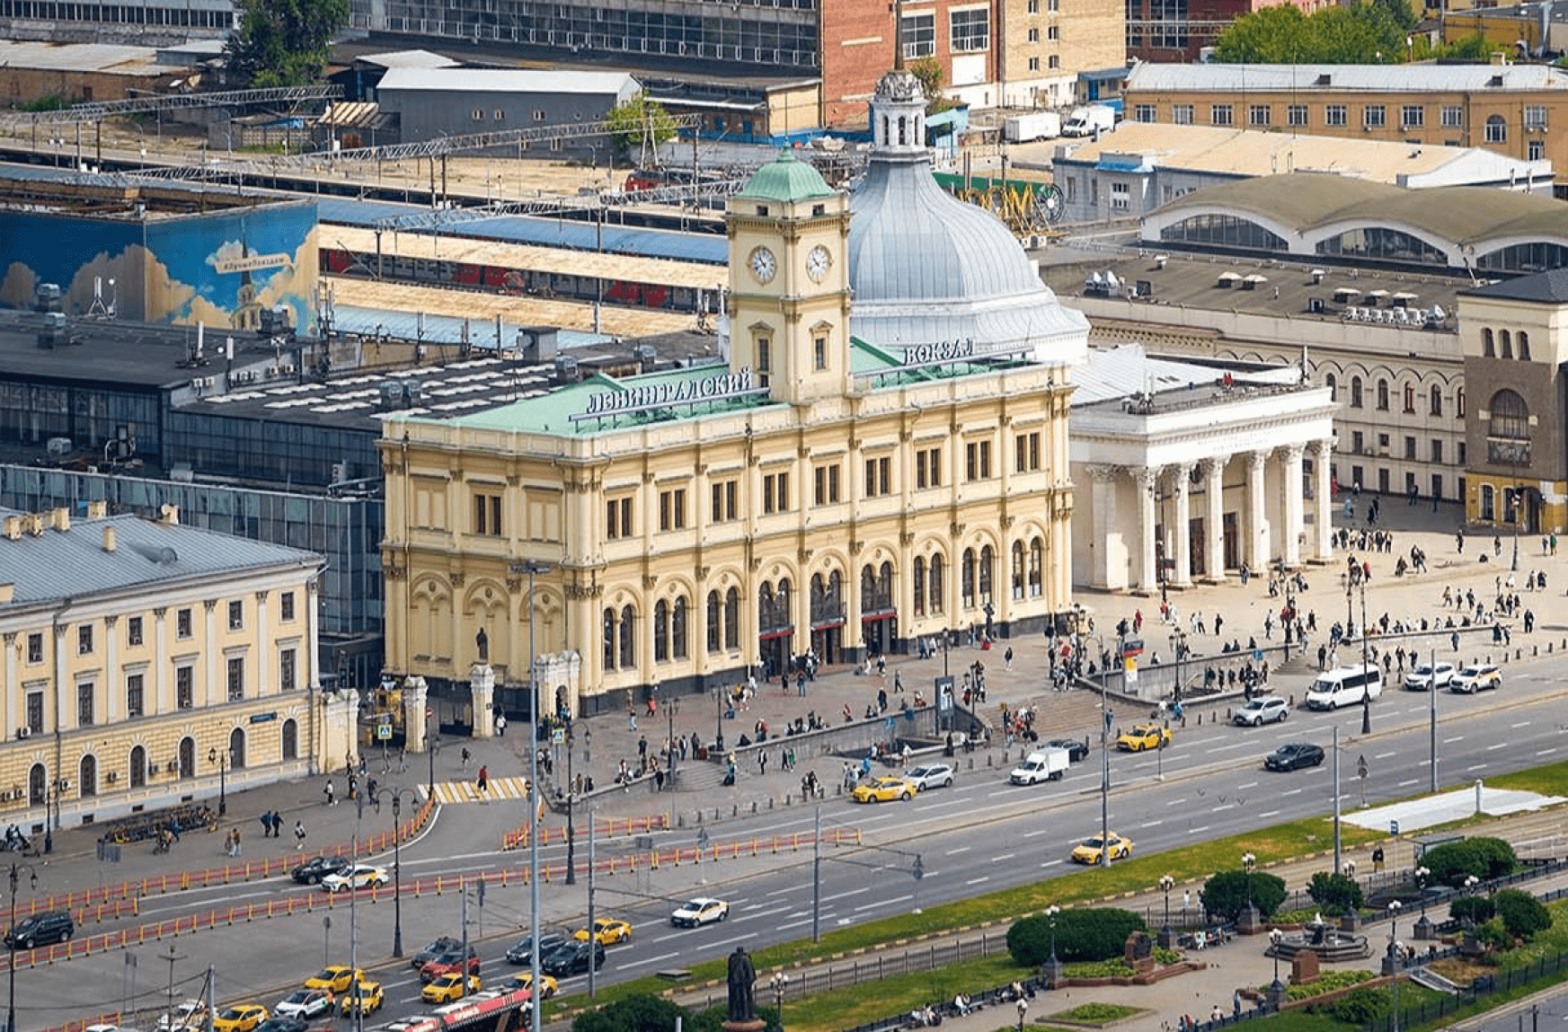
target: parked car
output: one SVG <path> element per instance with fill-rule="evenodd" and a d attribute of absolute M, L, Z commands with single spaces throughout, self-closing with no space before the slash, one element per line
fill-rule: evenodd
<path fill-rule="evenodd" d="M 460 948 L 441 954 L 430 960 L 420 970 L 419 975 L 421 982 L 428 983 L 443 975 L 456 972 L 465 968 L 468 974 L 480 974 L 481 962 L 476 949 L 470 946 L 468 952 L 466 966 L 463 962 L 463 954 Z"/>
<path fill-rule="evenodd" d="M 334 998 L 332 991 L 326 988 L 306 989 L 301 988 L 292 992 L 275 1006 L 274 1014 L 280 1017 L 313 1018 L 324 1013 L 330 1014 L 333 1008 Z"/>
<path fill-rule="evenodd" d="M 1290 771 L 1305 767 L 1314 767 L 1319 765 L 1325 760 L 1325 753 L 1321 747 L 1311 743 L 1285 743 L 1265 757 L 1264 764 L 1266 769 L 1278 771 Z"/>
<path fill-rule="evenodd" d="M 1108 842 L 1110 859 L 1113 861 L 1131 856 L 1133 845 L 1130 841 L 1112 832 L 1105 840 L 1097 834 L 1085 840 L 1072 850 L 1071 857 L 1072 861 L 1083 864 L 1094 865 L 1102 862 L 1102 854 Z"/>
<path fill-rule="evenodd" d="M 729 904 L 721 899 L 698 897 L 684 903 L 671 914 L 671 924 L 677 927 L 693 928 L 704 924 L 722 922 L 728 918 Z"/>
<path fill-rule="evenodd" d="M 439 955 L 448 952 L 461 949 L 463 944 L 460 938 L 449 936 L 441 936 L 413 955 L 410 965 L 417 970 Z"/>
<path fill-rule="evenodd" d="M 953 768 L 947 764 L 934 763 L 923 765 L 904 771 L 902 777 L 914 785 L 921 791 L 942 787 L 951 787 L 954 777 Z"/>
<path fill-rule="evenodd" d="M 291 879 L 300 884 L 319 884 L 326 876 L 339 873 L 348 867 L 350 863 L 349 859 L 339 856 L 316 856 L 290 869 Z"/>
<path fill-rule="evenodd" d="M 1501 687 L 1501 673 L 1497 666 L 1490 664 L 1478 664 L 1465 667 L 1455 675 L 1449 683 L 1449 690 L 1458 693 L 1474 693 L 1482 690 L 1497 689 Z"/>
<path fill-rule="evenodd" d="M 67 911 L 51 911 L 31 915 L 23 919 L 7 932 L 4 941 L 9 948 L 26 950 L 39 946 L 69 941 L 74 934 L 75 926 L 72 918 Z"/>
<path fill-rule="evenodd" d="M 531 964 L 532 943 L 531 936 L 525 936 L 506 952 L 505 959 L 511 964 Z M 545 932 L 540 934 L 539 953 L 541 959 L 569 941 L 569 936 L 558 932 Z"/>
<path fill-rule="evenodd" d="M 1444 661 L 1439 661 L 1431 665 L 1424 664 L 1411 670 L 1404 679 L 1404 687 L 1408 690 L 1428 690 L 1449 685 L 1453 679 L 1455 672 L 1454 664 Z"/>
<path fill-rule="evenodd" d="M 590 955 L 593 959 L 593 965 L 596 971 L 604 964 L 605 952 L 603 944 L 573 941 L 565 944 L 540 961 L 542 972 L 557 978 L 587 972 Z"/>
<path fill-rule="evenodd" d="M 1171 742 L 1172 735 L 1170 729 L 1154 723 L 1139 724 L 1118 736 L 1116 745 L 1119 750 L 1136 752 L 1163 747 Z"/>
<path fill-rule="evenodd" d="M 1064 749 L 1068 752 L 1069 762 L 1078 762 L 1087 758 L 1089 751 L 1088 743 L 1084 740 L 1068 739 L 1055 739 L 1044 744 L 1048 748 Z"/>
<path fill-rule="evenodd" d="M 1282 722 L 1288 717 L 1289 707 L 1285 699 L 1277 696 L 1259 696 L 1250 700 L 1235 713 L 1233 720 L 1236 725 L 1257 727 L 1267 723 Z"/>

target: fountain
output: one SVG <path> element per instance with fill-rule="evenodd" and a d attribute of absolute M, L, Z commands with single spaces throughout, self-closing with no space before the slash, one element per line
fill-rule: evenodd
<path fill-rule="evenodd" d="M 1266 951 L 1266 955 L 1289 961 L 1303 951 L 1314 952 L 1320 962 L 1340 962 L 1368 958 L 1371 954 L 1366 935 L 1345 931 L 1326 922 L 1319 913 L 1297 933 L 1286 933 Z"/>

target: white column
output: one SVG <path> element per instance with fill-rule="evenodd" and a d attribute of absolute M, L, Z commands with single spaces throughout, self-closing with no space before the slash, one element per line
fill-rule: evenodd
<path fill-rule="evenodd" d="M 4 684 L 9 687 L 5 694 L 5 721 L 4 728 L 0 730 L 0 739 L 11 741 L 16 731 L 22 724 L 21 714 L 24 694 L 21 690 L 18 669 L 19 664 L 18 657 L 19 641 L 24 640 L 18 632 L 10 631 L 4 633 Z"/>
<path fill-rule="evenodd" d="M 1126 542 L 1119 523 L 1115 518 L 1116 481 L 1121 472 L 1117 466 L 1091 465 L 1086 468 L 1092 480 L 1092 533 L 1089 545 L 1092 553 L 1089 582 L 1092 587 L 1108 590 L 1120 590 L 1127 587 L 1126 564 Z"/>
<path fill-rule="evenodd" d="M 256 605 L 256 616 L 255 653 L 257 657 L 256 670 L 256 698 L 264 697 L 270 693 L 273 665 L 277 660 L 270 637 L 268 613 L 269 591 L 256 591 L 255 595 Z"/>
<path fill-rule="evenodd" d="M 202 605 L 204 624 L 205 652 L 205 674 L 201 694 L 205 706 L 215 706 L 227 699 L 226 684 L 218 672 L 223 668 L 223 659 L 217 646 L 218 630 L 218 600 L 205 600 Z"/>
<path fill-rule="evenodd" d="M 1140 545 L 1140 567 L 1138 573 L 1137 589 L 1145 594 L 1159 591 L 1156 552 L 1156 536 L 1154 492 L 1162 470 L 1158 467 L 1144 467 L 1136 470 L 1138 532 Z"/>
<path fill-rule="evenodd" d="M 1266 569 L 1270 553 L 1269 528 L 1266 513 L 1265 475 L 1268 452 L 1252 452 L 1248 454 L 1247 505 L 1248 516 L 1246 523 L 1247 538 L 1244 551 L 1245 557 L 1254 575 L 1262 574 Z"/>
<path fill-rule="evenodd" d="M 152 686 L 153 699 L 150 707 L 144 712 L 161 716 L 174 712 L 176 707 L 175 692 L 175 675 L 169 664 L 167 645 L 167 607 L 158 607 L 153 609 L 154 625 L 154 657 Z M 149 755 L 149 762 L 155 759 Z"/>
<path fill-rule="evenodd" d="M 1304 446 L 1292 445 L 1282 449 L 1283 462 L 1282 483 L 1284 521 L 1282 548 L 1282 562 L 1286 568 L 1296 568 L 1301 565 L 1300 542 L 1304 531 L 1303 466 Z"/>
<path fill-rule="evenodd" d="M 1203 462 L 1206 479 L 1206 490 L 1207 513 L 1205 521 L 1206 561 L 1206 577 L 1210 583 L 1222 583 L 1225 579 L 1224 522 L 1224 488 L 1223 477 L 1227 457 L 1211 457 Z"/>
<path fill-rule="evenodd" d="M 1174 582 L 1177 587 L 1190 587 L 1192 583 L 1191 575 L 1190 520 L 1190 479 L 1194 466 L 1190 462 L 1173 466 L 1172 475 L 1175 482 L 1174 555 L 1175 562 Z"/>
<path fill-rule="evenodd" d="M 119 656 L 119 616 L 106 616 L 104 629 L 105 649 L 105 666 L 102 681 L 105 697 L 102 723 L 111 725 L 121 722 L 124 718 L 123 676 L 120 671 Z"/>
<path fill-rule="evenodd" d="M 1331 543 L 1333 500 L 1331 496 L 1331 458 L 1333 443 L 1331 438 L 1318 441 L 1315 445 L 1315 470 L 1316 484 L 1314 513 L 1315 517 L 1314 558 L 1327 563 L 1332 559 L 1332 547 Z"/>
<path fill-rule="evenodd" d="M 320 689 L 318 652 L 319 648 L 319 582 L 317 578 L 313 578 L 308 582 L 305 602 L 307 622 L 307 643 L 298 660 L 308 664 L 307 686 L 314 691 Z"/>

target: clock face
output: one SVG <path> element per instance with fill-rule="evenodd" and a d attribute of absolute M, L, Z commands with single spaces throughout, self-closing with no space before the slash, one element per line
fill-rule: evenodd
<path fill-rule="evenodd" d="M 755 278 L 762 283 L 769 283 L 777 273 L 777 260 L 772 251 L 765 247 L 759 246 L 752 251 L 748 260 L 750 270 Z"/>
<path fill-rule="evenodd" d="M 806 265 L 808 274 L 814 282 L 822 282 L 828 273 L 832 263 L 832 256 L 825 246 L 818 245 L 811 250 L 807 257 Z"/>

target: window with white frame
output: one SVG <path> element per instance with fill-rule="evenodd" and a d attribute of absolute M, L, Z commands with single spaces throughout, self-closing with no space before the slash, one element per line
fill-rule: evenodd
<path fill-rule="evenodd" d="M 989 45 L 989 10 L 984 7 L 950 10 L 950 49 L 955 53 L 967 53 L 987 50 Z"/>
<path fill-rule="evenodd" d="M 1547 106 L 1538 105 L 1527 105 L 1524 109 L 1524 126 L 1527 131 L 1546 131 L 1548 123 Z"/>
<path fill-rule="evenodd" d="M 1122 182 L 1113 182 L 1110 186 L 1110 195 L 1111 207 L 1115 210 L 1128 210 L 1130 206 L 1130 188 L 1128 183 Z"/>
<path fill-rule="evenodd" d="M 1464 124 L 1463 109 L 1462 105 L 1443 105 L 1441 109 L 1441 127 L 1446 128 L 1462 128 Z"/>
<path fill-rule="evenodd" d="M 1491 115 L 1485 123 L 1485 142 L 1490 144 L 1503 143 L 1507 141 L 1507 127 L 1506 120 L 1500 115 Z"/>
<path fill-rule="evenodd" d="M 1248 125 L 1267 128 L 1271 123 L 1271 116 L 1270 105 L 1264 104 L 1250 104 L 1248 110 Z"/>
<path fill-rule="evenodd" d="M 1401 110 L 1401 127 L 1407 129 L 1416 129 L 1424 127 L 1424 107 L 1420 105 L 1402 105 Z"/>
<path fill-rule="evenodd" d="M 935 15 L 929 12 L 905 15 L 901 22 L 901 41 L 905 60 L 934 56 L 936 42 Z"/>
<path fill-rule="evenodd" d="M 1290 126 L 1297 127 L 1303 127 L 1308 125 L 1308 107 L 1304 104 L 1292 104 L 1287 106 L 1287 121 Z"/>
<path fill-rule="evenodd" d="M 1177 104 L 1172 106 L 1172 118 L 1173 124 L 1186 125 L 1194 124 L 1194 105 L 1188 104 Z"/>
<path fill-rule="evenodd" d="M 1331 127 L 1342 127 L 1348 125 L 1348 113 L 1345 105 L 1337 104 L 1330 104 L 1324 108 L 1325 125 Z"/>
<path fill-rule="evenodd" d="M 1378 104 L 1376 105 L 1367 105 L 1364 109 L 1364 127 L 1368 129 L 1381 128 L 1386 124 L 1386 109 L 1384 105 Z"/>
<path fill-rule="evenodd" d="M 1157 119 L 1157 109 L 1155 105 L 1149 104 L 1140 104 L 1135 106 L 1134 111 L 1134 121 L 1142 123 L 1154 123 Z"/>
<path fill-rule="evenodd" d="M 1211 125 L 1218 126 L 1227 126 L 1233 124 L 1233 107 L 1229 104 L 1213 104 L 1211 108 Z"/>

